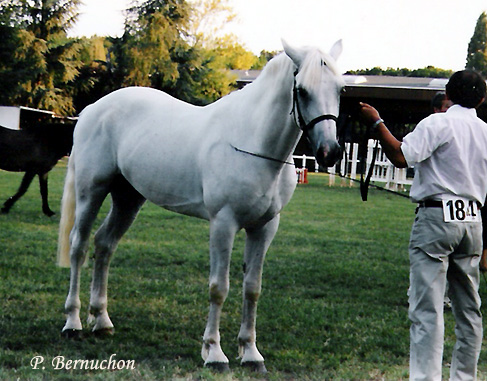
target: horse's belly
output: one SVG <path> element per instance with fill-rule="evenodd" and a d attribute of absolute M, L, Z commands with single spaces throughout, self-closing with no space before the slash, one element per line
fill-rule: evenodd
<path fill-rule="evenodd" d="M 153 166 L 149 169 L 143 165 L 141 167 L 122 169 L 122 173 L 132 186 L 148 200 L 157 205 L 164 208 L 178 213 L 201 218 L 208 219 L 208 213 L 204 206 L 201 188 L 198 184 L 197 175 L 189 176 L 184 171 L 180 171 L 168 165 L 164 168 L 158 168 Z"/>
<path fill-rule="evenodd" d="M 197 200 L 183 199 L 180 197 L 176 197 L 165 195 L 159 200 L 152 201 L 157 205 L 166 209 L 177 213 L 209 220 L 209 214 L 201 200 Z"/>

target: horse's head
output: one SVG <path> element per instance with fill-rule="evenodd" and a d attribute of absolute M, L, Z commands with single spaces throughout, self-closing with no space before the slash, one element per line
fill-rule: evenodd
<path fill-rule="evenodd" d="M 335 64 L 342 50 L 341 40 L 334 44 L 329 54 L 325 54 L 317 49 L 304 48 L 298 49 L 290 46 L 283 41 L 285 53 L 291 58 L 297 68 L 294 78 L 293 101 L 293 112 L 296 122 L 310 142 L 314 154 L 318 163 L 324 167 L 333 166 L 342 154 L 342 149 L 337 140 L 337 130 L 336 123 L 339 111 L 340 94 L 344 86 L 344 82 Z"/>

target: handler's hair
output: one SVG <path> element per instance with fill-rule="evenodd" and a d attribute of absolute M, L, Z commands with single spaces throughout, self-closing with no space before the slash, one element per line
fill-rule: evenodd
<path fill-rule="evenodd" d="M 486 83 L 480 74 L 472 70 L 462 70 L 464 71 L 459 71 L 453 74 L 446 86 L 446 92 L 448 97 L 454 104 L 458 104 L 467 108 L 475 108 L 479 106 L 482 101 L 486 96 Z"/>

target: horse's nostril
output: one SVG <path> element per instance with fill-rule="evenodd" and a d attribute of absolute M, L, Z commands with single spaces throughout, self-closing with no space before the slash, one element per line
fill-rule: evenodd
<path fill-rule="evenodd" d="M 315 156 L 317 161 L 322 167 L 326 168 L 331 167 L 336 164 L 337 161 L 342 157 L 343 151 L 342 147 L 336 143 L 331 145 L 324 145 L 317 149 Z"/>

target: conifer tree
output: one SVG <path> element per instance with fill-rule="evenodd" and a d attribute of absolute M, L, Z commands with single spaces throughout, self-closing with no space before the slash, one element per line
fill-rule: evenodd
<path fill-rule="evenodd" d="M 75 21 L 80 0 L 12 0 L 8 2 L 0 2 L 0 33 L 0 50 L 2 55 L 10 58 L 0 64 L 0 81 L 2 88 L 2 103 L 9 105 L 21 105 L 54 111 L 63 114 L 70 114 L 74 112 L 72 99 L 69 93 L 71 83 L 78 74 L 78 70 L 81 64 L 78 58 L 79 45 L 76 40 L 68 38 L 66 32 Z M 5 87 L 10 82 L 14 82 L 15 86 Z"/>
<path fill-rule="evenodd" d="M 201 9 L 186 0 L 148 0 L 130 9 L 127 12 L 125 32 L 121 39 L 114 44 L 117 60 L 116 68 L 119 78 L 123 78 L 122 86 L 133 85 L 150 86 L 164 91 L 180 99 L 196 104 L 206 104 L 219 98 L 232 90 L 233 77 L 217 57 L 217 52 L 201 44 L 204 40 L 200 34 L 196 35 L 195 20 L 202 21 L 201 17 L 207 17 L 211 12 L 207 8 L 204 15 L 200 15 Z M 225 7 L 217 7 L 219 0 L 212 0 L 211 4 L 214 12 L 225 11 Z"/>
<path fill-rule="evenodd" d="M 469 44 L 468 49 L 466 68 L 475 70 L 481 73 L 485 76 L 487 75 L 487 16 L 484 11 L 479 17 L 476 24 L 474 32 Z"/>

